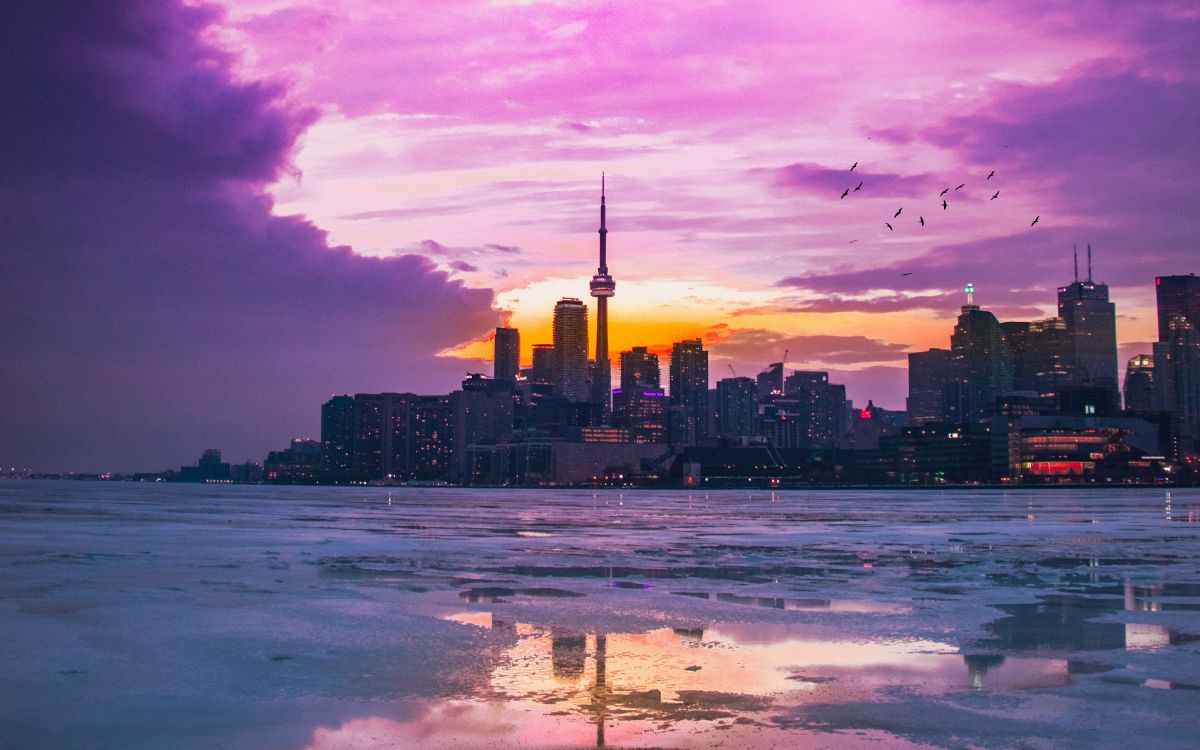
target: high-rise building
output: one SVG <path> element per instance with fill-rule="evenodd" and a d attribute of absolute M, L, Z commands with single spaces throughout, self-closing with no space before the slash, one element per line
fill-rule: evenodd
<path fill-rule="evenodd" d="M 950 350 L 934 348 L 923 352 L 913 352 L 908 355 L 908 379 L 909 385 L 907 403 L 908 418 L 911 424 L 920 425 L 930 422 L 939 422 L 945 420 L 943 404 L 946 387 L 951 378 L 951 354 Z"/>
<path fill-rule="evenodd" d="M 608 349 L 608 318 L 607 309 L 608 299 L 615 295 L 615 283 L 608 272 L 606 251 L 606 215 L 604 177 L 602 173 L 602 189 L 600 209 L 599 246 L 599 264 L 597 270 L 590 283 L 590 294 L 597 300 L 597 327 L 595 357 L 595 368 L 591 386 L 591 401 L 601 403 L 606 414 L 610 409 L 611 379 L 611 362 Z"/>
<path fill-rule="evenodd" d="M 1183 315 L 1177 315 L 1169 321 L 1166 340 L 1154 343 L 1153 352 L 1155 401 L 1157 409 L 1169 413 L 1178 445 L 1178 453 L 1191 453 L 1200 449 L 1200 330 Z"/>
<path fill-rule="evenodd" d="M 1154 361 L 1152 356 L 1144 354 L 1132 356 L 1128 361 L 1124 383 L 1124 397 L 1125 409 L 1129 411 L 1147 412 L 1154 410 L 1155 401 L 1154 394 Z"/>
<path fill-rule="evenodd" d="M 828 373 L 820 371 L 795 371 L 784 380 L 784 390 L 782 403 L 787 402 L 789 406 L 788 410 L 795 424 L 796 438 L 792 447 L 803 448 L 835 447 L 844 432 L 842 416 L 846 409 L 845 387 L 829 383 Z"/>
<path fill-rule="evenodd" d="M 667 443 L 668 415 L 668 399 L 665 393 L 657 388 L 644 385 L 634 385 L 630 389 L 620 388 L 613 391 L 613 403 L 612 422 L 614 427 L 630 430 L 633 441 L 637 443 Z"/>
<path fill-rule="evenodd" d="M 321 406 L 321 438 L 322 448 L 321 481 L 328 483 L 342 483 L 350 481 L 352 477 L 354 462 L 354 398 L 348 395 L 332 397 Z"/>
<path fill-rule="evenodd" d="M 643 386 L 652 390 L 658 390 L 661 386 L 661 372 L 658 355 L 648 351 L 646 347 L 633 347 L 630 351 L 622 352 L 620 356 L 621 377 L 620 381 L 622 390 L 627 392 Z"/>
<path fill-rule="evenodd" d="M 589 382 L 587 308 L 578 298 L 563 298 L 556 304 L 553 318 L 554 356 L 553 385 L 555 394 L 562 396 L 571 402 L 587 402 L 591 395 Z"/>
<path fill-rule="evenodd" d="M 760 404 L 773 396 L 782 395 L 784 384 L 784 362 L 770 363 L 763 371 L 758 374 L 756 382 Z"/>
<path fill-rule="evenodd" d="M 493 379 L 511 382 L 516 381 L 519 370 L 520 348 L 520 338 L 518 329 L 506 327 L 498 327 L 495 332 L 494 347 L 494 366 Z"/>
<path fill-rule="evenodd" d="M 1029 322 L 1018 369 L 1024 378 L 1015 383 L 1016 390 L 1036 391 L 1042 399 L 1049 400 L 1056 398 L 1063 388 L 1076 382 L 1075 374 L 1071 365 L 1071 354 L 1070 339 L 1065 320 L 1056 317 Z"/>
<path fill-rule="evenodd" d="M 758 410 L 758 388 L 754 379 L 747 377 L 732 377 L 717 381 L 716 402 L 717 432 L 722 438 L 739 438 L 755 436 L 757 432 Z"/>
<path fill-rule="evenodd" d="M 1183 275 L 1161 276 L 1156 278 L 1156 290 L 1158 321 L 1158 341 L 1166 341 L 1169 336 L 1170 323 L 1173 317 L 1181 316 L 1188 320 L 1194 327 L 1200 328 L 1200 278 L 1193 274 Z"/>
<path fill-rule="evenodd" d="M 1077 271 L 1074 283 L 1058 289 L 1058 316 L 1065 321 L 1067 334 L 1070 344 L 1070 359 L 1067 364 L 1071 368 L 1074 384 L 1100 386 L 1110 390 L 1114 407 L 1118 400 L 1116 321 L 1114 304 L 1109 301 L 1108 285 L 1092 281 L 1091 248 L 1089 244 L 1088 251 L 1087 279 L 1080 282 Z"/>
<path fill-rule="evenodd" d="M 471 446 L 492 445 L 507 440 L 511 435 L 514 423 L 514 401 L 512 397 L 512 383 L 508 381 L 489 379 L 477 374 L 462 380 L 462 389 L 450 394 L 454 415 L 454 432 L 455 458 L 452 474 L 457 480 L 470 482 L 476 479 L 468 461 Z"/>
<path fill-rule="evenodd" d="M 990 405 L 999 397 L 1011 391 L 1013 384 L 1011 355 L 998 321 L 993 314 L 973 304 L 974 285 L 967 285 L 968 303 L 963 306 L 951 339 L 951 353 L 953 381 L 947 389 L 947 416 L 956 422 L 973 422 L 985 418 Z"/>
<path fill-rule="evenodd" d="M 1031 323 L 1027 321 L 1003 321 L 1000 325 L 1013 362 L 1013 390 L 1034 390 L 1029 384 L 1031 379 L 1026 374 L 1026 349 Z"/>
<path fill-rule="evenodd" d="M 673 343 L 669 367 L 670 403 L 673 408 L 674 423 L 671 427 L 672 441 L 682 444 L 693 444 L 707 438 L 708 410 L 708 352 L 704 350 L 700 338 Z"/>
<path fill-rule="evenodd" d="M 529 379 L 536 383 L 548 385 L 554 383 L 555 361 L 554 348 L 552 344 L 535 344 L 532 349 L 532 363 L 529 373 Z"/>

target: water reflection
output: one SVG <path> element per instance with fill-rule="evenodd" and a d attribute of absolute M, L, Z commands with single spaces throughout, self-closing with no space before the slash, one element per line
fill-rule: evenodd
<path fill-rule="evenodd" d="M 498 621 L 490 612 L 454 614 L 450 619 L 479 627 L 508 629 L 520 637 L 503 652 L 501 663 L 489 676 L 490 688 L 515 711 L 554 717 L 566 733 L 547 744 L 562 744 L 567 734 L 577 742 L 583 723 L 589 726 L 597 747 L 671 730 L 690 731 L 738 726 L 770 727 L 808 703 L 826 704 L 876 700 L 884 689 L 900 687 L 915 694 L 938 695 L 969 690 L 1007 691 L 1063 686 L 1073 682 L 1066 659 L 1009 657 L 988 653 L 963 654 L 949 644 L 918 639 L 836 640 L 814 638 L 800 626 L 785 624 L 718 624 L 708 628 L 662 628 L 637 633 L 573 632 Z"/>
<path fill-rule="evenodd" d="M 1009 604 L 998 606 L 1009 615 L 986 625 L 995 636 L 980 644 L 1015 651 L 1143 650 L 1163 647 L 1186 640 L 1186 636 L 1156 624 L 1111 622 L 1104 620 L 1102 616 L 1124 611 L 1156 612 L 1169 608 L 1192 609 L 1197 605 L 1189 602 L 1160 602 L 1157 598 L 1178 591 L 1191 591 L 1192 584 L 1179 584 L 1180 589 L 1171 589 L 1171 585 L 1137 586 L 1125 584 L 1123 589 L 1115 587 L 1096 587 L 1092 591 L 1123 592 L 1123 597 L 1070 594 L 1054 594 L 1043 596 L 1037 604 Z"/>

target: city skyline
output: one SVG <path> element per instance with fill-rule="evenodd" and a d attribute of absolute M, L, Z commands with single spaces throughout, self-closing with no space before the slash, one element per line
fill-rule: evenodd
<path fill-rule="evenodd" d="M 1194 9 L 1169 3 L 972 6 L 880 3 L 872 8 L 658 4 L 471 3 L 435 13 L 425 7 L 355 1 L 332 11 L 307 2 L 122 2 L 45 3 L 20 9 L 2 31 L 7 76 L 3 137 L 6 244 L 0 257 L 1 387 L 10 397 L 0 432 L 17 437 L 1 461 L 40 468 L 125 469 L 176 464 L 206 445 L 224 445 L 232 456 L 260 456 L 286 435 L 313 435 L 318 425 L 308 404 L 344 391 L 447 392 L 466 372 L 486 370 L 491 335 L 501 325 L 521 330 L 523 363 L 534 345 L 550 341 L 554 300 L 584 294 L 595 267 L 594 177 L 606 171 L 622 290 L 609 322 L 609 358 L 638 345 L 663 354 L 676 342 L 700 338 L 711 355 L 710 372 L 753 373 L 788 350 L 788 368 L 828 371 L 856 402 L 902 407 L 906 354 L 942 345 L 967 281 L 1001 320 L 1041 320 L 1055 315 L 1054 290 L 1071 279 L 1070 246 L 1093 244 L 1097 273 L 1117 304 L 1118 368 L 1159 338 L 1152 276 L 1195 272 L 1191 207 L 1200 179 L 1192 170 L 1200 24 Z"/>

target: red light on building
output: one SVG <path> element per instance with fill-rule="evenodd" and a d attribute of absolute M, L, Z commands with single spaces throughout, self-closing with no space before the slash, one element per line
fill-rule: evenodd
<path fill-rule="evenodd" d="M 860 411 L 860 419 L 868 420 L 872 418 L 870 410 L 865 408 Z"/>

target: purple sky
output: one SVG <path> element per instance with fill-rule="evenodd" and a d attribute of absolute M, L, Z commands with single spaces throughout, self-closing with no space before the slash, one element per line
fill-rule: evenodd
<path fill-rule="evenodd" d="M 255 0 L 210 4 L 108 0 L 23 4 L 0 25 L 0 230 L 0 463 L 44 469 L 156 469 L 192 461 L 204 447 L 222 447 L 233 460 L 262 457 L 294 436 L 316 436 L 319 404 L 332 393 L 379 390 L 447 392 L 486 355 L 490 328 L 506 319 L 521 328 L 524 347 L 549 340 L 549 312 L 558 296 L 583 296 L 595 263 L 598 175 L 608 171 L 613 349 L 703 336 L 713 350 L 713 377 L 753 373 L 789 349 L 789 368 L 829 369 L 857 401 L 903 406 L 905 351 L 946 344 L 965 281 L 975 282 L 978 301 L 1007 319 L 1052 315 L 1055 286 L 1070 281 L 1072 243 L 1095 245 L 1097 279 L 1111 284 L 1124 356 L 1153 338 L 1153 275 L 1199 271 L 1195 223 L 1200 192 L 1200 8 L 1185 2 L 826 3 L 346 2 Z"/>

